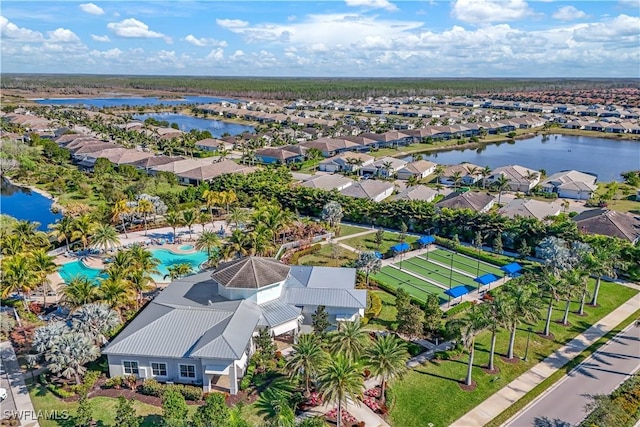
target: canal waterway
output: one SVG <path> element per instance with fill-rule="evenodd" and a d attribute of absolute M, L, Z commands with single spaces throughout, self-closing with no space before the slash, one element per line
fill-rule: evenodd
<path fill-rule="evenodd" d="M 621 181 L 620 172 L 640 169 L 640 142 L 624 140 L 580 136 L 558 135 L 542 135 L 536 137 L 497 144 L 490 144 L 476 148 L 422 154 L 424 158 L 440 164 L 452 165 L 467 162 L 483 167 L 488 166 L 493 169 L 497 167 L 516 164 L 536 170 L 544 169 L 548 175 L 557 172 L 570 169 L 597 174 L 599 182 L 606 182 L 616 180 Z"/>
<path fill-rule="evenodd" d="M 180 130 L 188 132 L 193 129 L 204 131 L 206 130 L 210 131 L 213 137 L 220 137 L 226 133 L 232 135 L 237 135 L 246 132 L 254 132 L 254 126 L 238 124 L 219 120 L 199 118 L 175 113 L 159 113 L 157 114 L 137 114 L 133 115 L 134 119 L 143 121 L 149 117 L 162 121 L 166 121 L 170 123 L 175 123 L 179 126 Z"/>
<path fill-rule="evenodd" d="M 44 231 L 48 231 L 48 225 L 56 222 L 63 215 L 51 212 L 52 200 L 42 195 L 27 188 L 16 186 L 4 179 L 0 179 L 0 213 L 14 217 L 21 220 L 37 221 L 40 224 L 38 230 Z"/>
<path fill-rule="evenodd" d="M 34 99 L 35 102 L 46 105 L 61 105 L 98 107 L 96 108 L 129 106 L 131 107 L 161 105 L 170 106 L 188 104 L 198 104 L 215 103 L 224 101 L 229 102 L 238 102 L 238 100 L 215 97 L 193 96 L 185 96 L 178 99 L 167 99 L 155 97 L 123 97 L 101 98 L 58 98 Z"/>

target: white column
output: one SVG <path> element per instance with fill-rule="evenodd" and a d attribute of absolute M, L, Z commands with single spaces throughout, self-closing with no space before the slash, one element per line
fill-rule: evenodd
<path fill-rule="evenodd" d="M 229 373 L 230 393 L 232 395 L 236 395 L 238 392 L 237 368 L 236 365 L 235 360 L 231 365 Z"/>

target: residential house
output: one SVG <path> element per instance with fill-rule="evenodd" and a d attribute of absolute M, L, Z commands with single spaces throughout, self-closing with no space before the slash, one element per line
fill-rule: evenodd
<path fill-rule="evenodd" d="M 233 144 L 217 139 L 211 138 L 207 138 L 202 140 L 195 142 L 195 147 L 204 151 L 213 152 L 217 152 L 223 150 L 233 150 Z"/>
<path fill-rule="evenodd" d="M 536 186 L 540 181 L 540 174 L 538 171 L 517 165 L 510 165 L 497 168 L 493 170 L 491 175 L 487 178 L 487 182 L 490 184 L 497 182 L 503 175 L 507 180 L 509 184 L 509 190 L 516 192 L 528 192 Z"/>
<path fill-rule="evenodd" d="M 445 198 L 436 204 L 436 208 L 463 209 L 469 209 L 479 213 L 486 212 L 490 210 L 494 206 L 496 199 L 491 194 L 479 192 L 473 192 L 469 191 L 464 193 L 454 192 L 445 197 Z"/>
<path fill-rule="evenodd" d="M 349 152 L 347 153 L 342 153 L 336 156 L 321 161 L 318 166 L 320 171 L 331 172 L 347 172 L 351 173 L 359 171 L 363 167 L 373 164 L 375 157 L 363 153 L 353 152 Z"/>
<path fill-rule="evenodd" d="M 560 214 L 562 210 L 562 204 L 558 202 L 546 202 L 530 199 L 520 198 L 522 199 L 515 199 L 499 209 L 498 214 L 511 218 L 519 217 L 526 218 L 535 218 L 541 220 L 543 220 L 549 217 L 556 216 Z"/>
<path fill-rule="evenodd" d="M 205 165 L 189 170 L 176 173 L 180 183 L 186 184 L 197 185 L 203 182 L 209 182 L 215 178 L 224 174 L 239 173 L 245 174 L 253 172 L 257 169 L 256 168 L 239 164 L 231 160 L 225 160 L 223 161 Z"/>
<path fill-rule="evenodd" d="M 395 196 L 394 195 L 394 200 L 399 200 L 420 201 L 431 202 L 435 199 L 438 194 L 438 191 L 424 185 L 418 185 L 414 186 L 408 187 L 406 189 L 400 192 Z"/>
<path fill-rule="evenodd" d="M 188 158 L 186 159 L 178 160 L 173 162 L 157 165 L 149 168 L 150 175 L 155 175 L 159 172 L 169 172 L 177 174 L 191 170 L 199 167 L 213 164 L 215 160 L 213 158 L 195 159 Z"/>
<path fill-rule="evenodd" d="M 393 194 L 395 187 L 392 183 L 385 181 L 381 181 L 370 179 L 357 182 L 341 191 L 341 194 L 351 197 L 368 199 L 377 202 L 379 202 L 387 198 Z"/>
<path fill-rule="evenodd" d="M 581 213 L 572 218 L 575 221 L 579 231 L 591 234 L 603 235 L 621 238 L 635 244 L 640 241 L 640 216 L 636 214 L 619 212 L 605 209 L 593 209 Z"/>
<path fill-rule="evenodd" d="M 456 179 L 460 179 L 457 185 L 472 185 L 481 180 L 483 176 L 481 172 L 484 168 L 470 163 L 463 163 L 458 165 L 447 166 L 444 170 L 443 176 L 439 178 L 439 183 L 446 185 L 456 185 Z"/>
<path fill-rule="evenodd" d="M 298 145 L 286 145 L 288 146 L 263 148 L 255 151 L 255 156 L 258 161 L 265 164 L 287 164 L 304 161 L 306 149 Z"/>
<path fill-rule="evenodd" d="M 558 197 L 582 200 L 589 200 L 597 188 L 596 182 L 598 176 L 573 170 L 568 170 L 553 174 L 543 181 L 540 185 L 541 189 L 546 192 L 558 194 Z"/>
<path fill-rule="evenodd" d="M 311 316 L 320 305 L 325 306 L 331 322 L 356 320 L 363 316 L 367 300 L 367 290 L 354 290 L 356 269 L 284 265 L 272 258 L 248 257 L 222 264 L 213 272 L 204 272 L 175 281 L 163 290 L 107 345 L 103 352 L 107 356 L 110 376 L 133 375 L 141 379 L 152 378 L 164 382 L 200 385 L 204 391 L 221 390 L 234 395 L 238 393 L 240 379 L 244 376 L 249 359 L 256 350 L 255 337 L 261 329 L 268 329 L 270 336 L 295 338 L 300 333 L 300 323 L 311 324 Z"/>
<path fill-rule="evenodd" d="M 184 157 L 176 156 L 173 157 L 164 155 L 158 155 L 150 157 L 141 159 L 136 161 L 131 164 L 138 169 L 150 174 L 150 171 L 153 167 L 166 164 L 175 162 L 179 160 L 184 160 Z"/>
<path fill-rule="evenodd" d="M 328 191 L 334 190 L 341 191 L 350 186 L 354 184 L 354 181 L 341 175 L 327 174 L 321 174 L 323 175 L 318 175 L 300 184 L 305 187 L 314 188 L 320 189 Z"/>
<path fill-rule="evenodd" d="M 385 157 L 374 161 L 373 163 L 367 166 L 362 168 L 362 174 L 367 175 L 380 176 L 385 178 L 389 178 L 395 175 L 398 171 L 406 166 L 408 162 L 397 158 L 391 157 Z"/>
<path fill-rule="evenodd" d="M 396 174 L 398 179 L 408 180 L 412 177 L 417 178 L 415 179 L 420 180 L 434 173 L 437 164 L 433 162 L 425 160 L 418 160 L 409 163 L 405 166 L 399 170 L 398 170 Z"/>
<path fill-rule="evenodd" d="M 337 154 L 357 148 L 359 145 L 356 143 L 344 138 L 320 138 L 320 139 L 302 142 L 299 145 L 308 149 L 314 148 L 320 151 L 324 157 L 331 157 Z"/>

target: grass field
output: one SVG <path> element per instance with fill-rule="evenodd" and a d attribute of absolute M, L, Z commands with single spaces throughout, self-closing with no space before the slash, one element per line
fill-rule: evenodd
<path fill-rule="evenodd" d="M 429 258 L 442 264 L 446 265 L 450 265 L 451 261 L 450 255 L 453 254 L 453 264 L 454 268 L 464 271 L 477 278 L 478 262 L 476 259 L 454 252 L 442 249 L 437 249 L 429 252 Z M 505 274 L 496 266 L 480 261 L 480 266 L 479 270 L 481 275 L 489 273 L 501 277 Z M 422 257 L 426 257 L 426 253 L 425 255 Z"/>
<path fill-rule="evenodd" d="M 301 257 L 298 261 L 299 265 L 325 266 L 330 267 L 339 267 L 355 259 L 357 259 L 358 255 L 346 249 L 342 248 L 337 259 L 332 259 L 332 250 L 331 246 L 327 244 L 322 246 L 322 247 L 318 252 Z"/>
<path fill-rule="evenodd" d="M 339 227 L 340 231 L 338 236 L 337 234 L 336 237 L 344 237 L 363 232 L 367 231 L 376 232 L 370 228 L 366 227 L 362 227 L 343 224 L 342 223 Z"/>
<path fill-rule="evenodd" d="M 399 243 L 399 233 L 385 232 L 383 236 L 383 241 L 381 244 L 379 250 L 375 240 L 375 232 L 367 235 L 341 240 L 341 243 L 345 244 L 359 250 L 378 251 L 384 254 L 393 246 Z M 405 238 L 405 242 L 411 244 L 417 241 L 418 237 L 410 235 Z"/>
<path fill-rule="evenodd" d="M 421 301 L 425 301 L 429 293 L 430 294 L 434 294 L 438 296 L 441 304 L 447 302 L 448 298 L 444 293 L 445 289 L 441 288 L 402 271 L 389 266 L 387 266 L 382 268 L 380 272 L 374 275 L 371 275 L 371 277 L 390 286 L 390 287 L 403 289 L 411 295 Z"/>
<path fill-rule="evenodd" d="M 586 316 L 575 315 L 580 303 L 576 302 L 571 304 L 570 326 L 566 327 L 555 322 L 551 323 L 551 331 L 554 335 L 554 340 L 545 339 L 532 333 L 527 363 L 523 361 L 514 364 L 503 362 L 500 356 L 505 354 L 508 346 L 509 334 L 504 330 L 500 331 L 497 338 L 496 366 L 500 369 L 499 375 L 486 374 L 482 369 L 488 362 L 488 353 L 490 345 L 490 333 L 485 331 L 479 335 L 476 341 L 476 352 L 473 370 L 473 379 L 477 384 L 477 389 L 471 392 L 463 391 L 459 386 L 459 381 L 464 379 L 467 367 L 467 355 L 455 360 L 428 363 L 410 371 L 399 381 L 395 381 L 392 385 L 397 397 L 395 406 L 390 415 L 391 424 L 395 426 L 426 425 L 431 422 L 436 426 L 444 426 L 450 424 L 546 357 L 559 347 L 581 333 L 634 295 L 637 291 L 614 283 L 602 282 L 598 308 L 586 307 Z M 515 351 L 516 355 L 523 356 L 527 338 L 527 325 L 521 325 L 516 336 Z M 563 302 L 557 302 L 552 319 L 557 320 L 562 317 Z M 543 330 L 544 318 L 532 326 L 534 331 Z M 590 281 L 591 289 L 594 281 Z"/>
<path fill-rule="evenodd" d="M 470 291 L 477 288 L 477 283 L 473 282 L 472 278 L 447 268 L 438 265 L 420 258 L 414 257 L 403 262 L 403 269 L 411 271 L 424 277 L 439 283 L 448 289 L 450 287 L 455 287 L 459 285 L 465 285 Z"/>

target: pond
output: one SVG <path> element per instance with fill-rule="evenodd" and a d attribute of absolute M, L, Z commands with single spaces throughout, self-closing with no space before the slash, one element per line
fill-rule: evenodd
<path fill-rule="evenodd" d="M 184 96 L 171 99 L 167 99 L 155 97 L 122 97 L 100 98 L 58 98 L 34 99 L 35 102 L 46 105 L 70 105 L 94 107 L 100 108 L 107 107 L 130 106 L 135 107 L 140 106 L 161 105 L 170 106 L 188 104 L 197 104 L 216 103 L 224 101 L 231 102 L 238 102 L 238 100 L 216 97 L 194 96 Z"/>
<path fill-rule="evenodd" d="M 621 181 L 620 173 L 630 170 L 640 170 L 640 142 L 581 136 L 558 135 L 536 136 L 536 137 L 497 144 L 491 144 L 474 149 L 469 149 L 423 154 L 424 158 L 440 164 L 456 164 L 467 162 L 478 165 L 482 167 L 487 166 L 494 168 L 507 165 L 516 164 L 537 170 L 544 169 L 548 175 L 559 171 L 571 169 L 596 174 L 599 182 L 606 182 L 616 180 Z"/>
<path fill-rule="evenodd" d="M 253 133 L 255 129 L 251 126 L 210 119 L 199 118 L 190 116 L 173 113 L 160 113 L 156 114 L 137 114 L 133 115 L 134 119 L 143 121 L 148 118 L 153 118 L 157 120 L 166 121 L 170 123 L 175 123 L 179 126 L 180 130 L 188 132 L 192 129 L 196 129 L 202 131 L 208 130 L 215 137 L 220 137 L 227 133 L 233 136 L 246 132 Z"/>
<path fill-rule="evenodd" d="M 48 231 L 48 225 L 56 222 L 63 215 L 51 212 L 52 200 L 42 195 L 27 188 L 17 186 L 12 184 L 4 178 L 0 182 L 0 213 L 11 216 L 20 220 L 36 221 L 40 224 L 38 228 L 41 231 Z"/>

